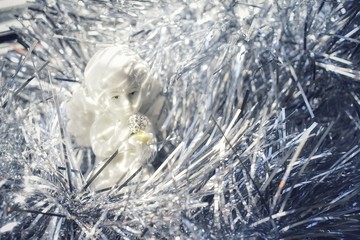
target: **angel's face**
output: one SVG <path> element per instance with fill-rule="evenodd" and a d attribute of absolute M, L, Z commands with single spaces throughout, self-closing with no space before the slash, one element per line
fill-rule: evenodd
<path fill-rule="evenodd" d="M 138 56 L 126 47 L 122 46 L 118 46 L 107 48 L 96 53 L 89 62 L 85 70 L 85 86 L 96 101 L 100 111 L 113 112 L 111 113 L 127 116 L 138 111 L 145 96 L 149 77 L 148 75 L 149 69 L 146 63 Z"/>

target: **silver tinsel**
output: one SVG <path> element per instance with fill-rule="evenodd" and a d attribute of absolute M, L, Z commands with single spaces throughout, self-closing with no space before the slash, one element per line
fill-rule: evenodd
<path fill-rule="evenodd" d="M 15 30 L 22 48 L 14 49 L 1 59 L 0 104 L 0 170 L 1 204 L 0 239 L 316 239 L 320 238 L 355 239 L 360 237 L 359 173 L 360 155 L 360 6 L 357 0 L 278 0 L 261 1 L 257 0 L 145 1 L 103 1 L 37 0 L 17 18 L 24 27 Z M 162 90 L 158 98 L 164 104 L 157 115 L 152 117 L 158 136 L 158 152 L 153 164 L 156 170 L 149 180 L 136 186 L 130 193 L 121 193 L 121 187 L 107 192 L 95 193 L 88 189 L 89 181 L 86 177 L 93 168 L 94 157 L 90 149 L 78 146 L 66 129 L 67 118 L 63 104 L 70 99 L 72 87 L 81 83 L 86 63 L 98 48 L 119 43 L 126 44 L 149 63 L 154 81 Z M 130 179 L 125 184 L 137 185 Z"/>

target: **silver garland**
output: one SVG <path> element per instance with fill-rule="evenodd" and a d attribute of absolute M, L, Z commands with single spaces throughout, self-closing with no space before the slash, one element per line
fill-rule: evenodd
<path fill-rule="evenodd" d="M 1 204 L 0 239 L 280 239 L 355 238 L 360 236 L 359 175 L 360 137 L 360 8 L 357 1 L 273 0 L 215 1 L 103 1 L 37 0 L 22 14 L 17 17 L 23 27 L 15 30 L 22 48 L 10 51 L 1 61 L 0 104 L 0 170 Z M 116 44 L 126 44 L 149 63 L 154 81 L 163 89 L 158 98 L 164 100 L 163 106 L 154 118 L 158 136 L 158 152 L 153 164 L 156 170 L 148 181 L 138 184 L 130 178 L 124 184 L 136 186 L 130 193 L 123 193 L 120 186 L 107 192 L 95 193 L 88 188 L 91 180 L 86 178 L 93 169 L 94 157 L 90 149 L 78 146 L 66 129 L 67 118 L 63 104 L 70 99 L 72 87 L 82 82 L 85 65 L 98 47 Z"/>

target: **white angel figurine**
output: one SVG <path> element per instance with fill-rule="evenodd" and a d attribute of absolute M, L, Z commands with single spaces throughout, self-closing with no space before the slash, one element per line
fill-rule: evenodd
<path fill-rule="evenodd" d="M 75 138 L 80 145 L 91 147 L 96 157 L 96 164 L 109 157 L 118 149 L 118 155 L 102 171 L 95 179 L 91 185 L 94 190 L 99 190 L 111 187 L 117 183 L 122 183 L 142 166 L 141 180 L 145 180 L 153 171 L 152 166 L 147 162 L 156 154 L 156 139 L 153 127 L 146 115 L 138 113 L 143 103 L 152 99 L 151 86 L 151 79 L 149 75 L 149 67 L 141 58 L 127 47 L 122 45 L 105 48 L 99 51 L 92 57 L 86 67 L 84 75 L 85 79 L 83 85 L 75 90 L 71 99 L 66 106 L 68 121 L 67 129 Z"/>

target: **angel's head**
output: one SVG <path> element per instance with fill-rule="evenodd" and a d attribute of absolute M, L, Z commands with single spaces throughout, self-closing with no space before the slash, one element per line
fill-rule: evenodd
<path fill-rule="evenodd" d="M 84 73 L 85 77 L 84 85 L 101 110 L 106 111 L 110 111 L 116 114 L 128 115 L 139 111 L 142 103 L 146 98 L 150 83 L 149 76 L 149 67 L 138 55 L 125 46 L 120 45 L 106 48 L 99 51 L 92 57 L 87 65 Z"/>

